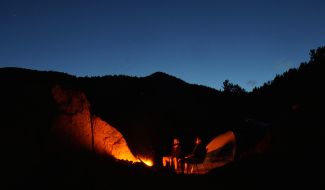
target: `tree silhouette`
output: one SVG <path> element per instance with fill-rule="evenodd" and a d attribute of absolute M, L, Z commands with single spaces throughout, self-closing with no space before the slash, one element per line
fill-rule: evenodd
<path fill-rule="evenodd" d="M 244 89 L 237 84 L 232 84 L 234 83 L 229 82 L 229 80 L 225 80 L 223 83 L 223 92 L 231 94 L 242 94 L 246 93 L 245 89 Z"/>

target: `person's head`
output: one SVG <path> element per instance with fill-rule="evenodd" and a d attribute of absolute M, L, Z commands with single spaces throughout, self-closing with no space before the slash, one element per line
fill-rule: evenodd
<path fill-rule="evenodd" d="M 178 145 L 180 143 L 178 138 L 174 138 L 173 141 L 173 145 Z"/>
<path fill-rule="evenodd" d="M 200 144 L 202 141 L 200 137 L 196 137 L 195 140 L 195 144 Z"/>

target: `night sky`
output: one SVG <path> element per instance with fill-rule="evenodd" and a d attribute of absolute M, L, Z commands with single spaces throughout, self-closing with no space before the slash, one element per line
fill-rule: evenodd
<path fill-rule="evenodd" d="M 0 0 L 0 67 L 20 67 L 41 70 L 51 70 L 63 72 L 79 76 L 97 76 L 121 74 L 135 76 L 146 76 L 157 71 L 162 71 L 182 79 L 187 82 L 204 85 L 218 89 L 222 88 L 222 83 L 226 78 L 250 91 L 254 86 L 259 86 L 290 68 L 298 66 L 302 62 L 309 60 L 309 50 L 325 45 L 325 1 L 306 1 L 296 0 L 292 1 L 280 0 L 237 1 L 189 0 L 133 0 L 99 1 L 91 0 L 87 1 L 51 0 Z"/>

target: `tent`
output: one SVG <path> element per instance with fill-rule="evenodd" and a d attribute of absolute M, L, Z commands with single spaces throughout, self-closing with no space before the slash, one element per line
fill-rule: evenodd
<path fill-rule="evenodd" d="M 215 168 L 220 167 L 235 160 L 236 146 L 236 137 L 233 131 L 228 131 L 226 132 L 221 134 L 213 138 L 206 146 L 207 153 L 203 163 L 199 164 L 198 165 L 198 173 L 206 173 Z"/>

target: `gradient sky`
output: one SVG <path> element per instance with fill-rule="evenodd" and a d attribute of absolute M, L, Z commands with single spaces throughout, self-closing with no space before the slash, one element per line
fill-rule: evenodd
<path fill-rule="evenodd" d="M 325 1 L 299 0 L 290 1 L 284 0 L 233 1 L 193 0 L 130 0 L 100 1 L 92 0 L 86 1 L 78 0 L 74 1 L 64 0 L 0 0 L 0 67 L 20 67 L 41 70 L 51 70 L 64 72 L 79 76 L 97 76 L 119 74 L 135 76 L 145 76 L 157 71 L 162 71 L 182 79 L 187 82 L 204 85 L 218 89 L 222 88 L 222 83 L 226 78 L 250 91 L 254 86 L 259 86 L 283 72 L 289 68 L 296 67 L 301 63 L 309 59 L 309 50 L 325 45 Z"/>

